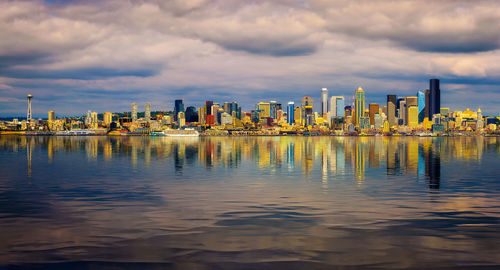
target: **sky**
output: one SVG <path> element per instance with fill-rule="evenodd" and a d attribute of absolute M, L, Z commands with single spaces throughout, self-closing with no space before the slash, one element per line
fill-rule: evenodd
<path fill-rule="evenodd" d="M 330 95 L 343 95 L 349 105 L 356 88 L 361 87 L 365 90 L 367 103 L 385 103 L 387 93 L 402 96 L 415 96 L 417 91 L 429 88 L 429 78 L 441 79 L 441 105 L 455 110 L 480 109 L 487 115 L 498 115 L 500 111 L 500 8 L 497 1 L 424 0 L 412 1 L 366 0 L 276 0 L 270 1 L 248 0 L 156 0 L 18 1 L 0 0 L 0 117 L 25 116 L 27 107 L 26 94 L 33 94 L 33 112 L 35 117 L 46 117 L 48 110 L 55 110 L 56 116 L 81 115 L 88 110 L 117 112 L 130 111 L 130 103 L 137 102 L 140 112 L 149 101 L 153 110 L 173 109 L 174 99 L 184 98 L 185 106 L 201 106 L 206 99 L 221 103 L 237 101 L 245 111 L 252 110 L 257 102 L 275 100 L 283 104 L 294 100 L 297 104 L 305 94 L 314 98 L 315 109 L 319 110 L 321 88 L 327 87 Z"/>

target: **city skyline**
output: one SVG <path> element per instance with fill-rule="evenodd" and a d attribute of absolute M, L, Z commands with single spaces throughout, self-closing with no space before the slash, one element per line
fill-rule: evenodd
<path fill-rule="evenodd" d="M 500 11 L 493 1 L 447 1 L 433 2 L 432 10 L 422 8 L 422 1 L 389 2 L 337 1 L 333 4 L 319 1 L 224 3 L 220 1 L 188 1 L 127 3 L 115 1 L 88 2 L 72 1 L 25 1 L 0 3 L 0 45 L 0 117 L 19 117 L 25 115 L 26 93 L 34 94 L 33 118 L 46 117 L 48 111 L 53 110 L 60 115 L 83 115 L 87 110 L 120 112 L 126 110 L 133 101 L 139 104 L 151 103 L 151 111 L 161 110 L 164 104 L 173 109 L 173 100 L 183 98 L 185 104 L 202 104 L 205 100 L 236 101 L 248 112 L 259 101 L 277 100 L 283 104 L 293 100 L 298 105 L 303 95 L 315 99 L 314 111 L 321 111 L 319 88 L 327 88 L 330 96 L 344 96 L 346 105 L 351 103 L 352 92 L 360 85 L 367 93 L 366 103 L 385 104 L 388 92 L 407 97 L 428 89 L 427 78 L 439 77 L 441 81 L 442 106 L 452 110 L 481 108 L 485 115 L 498 115 L 500 60 L 498 36 L 492 34 L 500 21 Z"/>

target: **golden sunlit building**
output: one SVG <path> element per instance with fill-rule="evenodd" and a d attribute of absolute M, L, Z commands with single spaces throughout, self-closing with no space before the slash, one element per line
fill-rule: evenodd
<path fill-rule="evenodd" d="M 262 102 L 261 102 L 257 104 L 258 111 L 259 109 L 260 111 L 260 118 L 269 117 L 270 117 L 270 103 Z"/>
<path fill-rule="evenodd" d="M 408 125 L 410 128 L 414 128 L 418 127 L 418 107 L 416 106 L 409 106 L 407 112 L 408 110 Z"/>
<path fill-rule="evenodd" d="M 107 125 L 109 126 L 111 124 L 112 120 L 112 116 L 111 112 L 104 112 L 103 115 L 103 122 Z"/>

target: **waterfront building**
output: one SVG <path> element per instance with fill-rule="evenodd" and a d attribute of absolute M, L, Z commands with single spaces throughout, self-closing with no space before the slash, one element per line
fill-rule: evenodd
<path fill-rule="evenodd" d="M 179 112 L 184 112 L 184 108 L 183 99 L 178 99 L 174 101 L 174 117 L 176 122 L 178 120 L 178 116 Z"/>
<path fill-rule="evenodd" d="M 328 109 L 328 89 L 326 88 L 322 88 L 321 93 L 321 108 L 320 112 L 322 117 L 326 114 L 327 114 L 329 110 Z"/>
<path fill-rule="evenodd" d="M 440 99 L 440 84 L 439 79 L 431 79 L 430 82 L 430 113 L 429 117 L 431 118 L 433 114 L 440 114 L 440 104 L 441 106 Z"/>
<path fill-rule="evenodd" d="M 179 127 L 181 127 L 185 126 L 185 113 L 181 111 L 182 112 L 179 112 L 177 116 L 178 122 Z"/>
<path fill-rule="evenodd" d="M 290 125 L 294 125 L 295 123 L 294 113 L 295 111 L 294 103 L 295 102 L 291 101 L 289 103 L 288 101 L 287 112 L 287 123 Z"/>
<path fill-rule="evenodd" d="M 365 105 L 365 94 L 364 90 L 360 87 L 356 90 L 355 95 L 355 123 L 357 127 L 360 127 L 361 119 L 362 118 L 364 117 Z"/>
<path fill-rule="evenodd" d="M 98 121 L 98 113 L 96 112 L 91 112 L 91 122 L 93 123 L 97 123 Z"/>
<path fill-rule="evenodd" d="M 375 114 L 379 114 L 379 109 L 380 111 L 379 104 L 375 103 L 370 103 L 369 106 L 369 113 L 370 125 L 374 125 L 375 123 Z"/>
<path fill-rule="evenodd" d="M 51 122 L 55 120 L 55 112 L 53 111 L 49 111 L 48 114 L 48 121 Z"/>
<path fill-rule="evenodd" d="M 137 105 L 134 101 L 131 105 L 131 114 L 132 122 L 136 122 L 138 117 L 137 116 Z"/>
<path fill-rule="evenodd" d="M 104 112 L 103 115 L 103 121 L 108 127 L 111 124 L 112 120 L 112 113 L 110 112 Z"/>
<path fill-rule="evenodd" d="M 192 106 L 190 106 L 186 108 L 185 113 L 185 119 L 187 123 L 199 122 L 198 121 L 199 119 L 198 114 L 196 110 L 196 107 Z"/>
<path fill-rule="evenodd" d="M 145 113 L 144 117 L 146 121 L 150 121 L 151 120 L 151 116 L 150 103 L 146 103 L 145 106 Z"/>

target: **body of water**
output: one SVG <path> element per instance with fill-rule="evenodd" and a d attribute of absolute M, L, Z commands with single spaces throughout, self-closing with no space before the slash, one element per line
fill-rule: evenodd
<path fill-rule="evenodd" d="M 483 137 L 431 138 L 403 137 L 215 137 L 189 138 L 143 137 L 42 137 L 0 136 L 0 269 L 500 269 L 500 139 Z"/>

